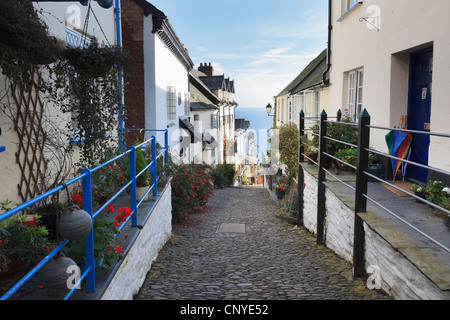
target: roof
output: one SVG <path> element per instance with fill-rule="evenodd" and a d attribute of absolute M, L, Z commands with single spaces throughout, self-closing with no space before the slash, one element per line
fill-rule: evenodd
<path fill-rule="evenodd" d="M 218 110 L 218 107 L 214 105 L 205 103 L 203 102 L 191 102 L 190 105 L 190 109 L 194 111 L 199 111 L 214 110 Z"/>
<path fill-rule="evenodd" d="M 186 49 L 179 39 L 169 21 L 168 17 L 163 12 L 158 9 L 152 4 L 145 0 L 133 0 L 143 8 L 143 12 L 146 17 L 152 15 L 153 28 L 152 32 L 157 34 L 166 45 L 171 52 L 190 70 L 192 69 L 194 64 L 189 55 Z"/>
<path fill-rule="evenodd" d="M 297 93 L 312 87 L 323 84 L 322 74 L 326 70 L 326 66 L 327 50 L 325 49 L 312 61 L 308 65 L 288 86 L 281 91 L 278 95 L 279 96 L 289 93 Z"/>
<path fill-rule="evenodd" d="M 210 90 L 199 78 L 200 76 L 204 76 L 205 74 L 199 71 L 195 70 L 191 70 L 189 73 L 189 87 L 191 94 L 191 109 L 198 108 L 196 109 L 206 110 L 206 106 L 214 106 L 220 103 L 219 98 L 213 93 Z"/>
<path fill-rule="evenodd" d="M 199 79 L 211 90 L 220 90 L 227 91 L 227 88 L 225 79 L 224 75 L 220 75 L 218 76 L 200 76 Z"/>

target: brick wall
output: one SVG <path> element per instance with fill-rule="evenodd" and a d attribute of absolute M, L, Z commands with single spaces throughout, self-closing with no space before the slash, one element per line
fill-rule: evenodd
<path fill-rule="evenodd" d="M 144 50 L 143 46 L 144 26 L 144 17 L 143 8 L 133 0 L 121 0 L 121 10 L 122 38 L 124 51 L 128 53 L 131 58 L 131 64 L 130 69 L 124 75 L 125 83 L 129 83 L 125 89 L 125 105 L 127 109 L 127 118 L 125 121 L 125 127 L 130 128 L 134 127 L 140 129 L 145 127 L 145 94 L 144 71 Z M 144 135 L 136 132 L 126 133 L 127 144 L 133 144 L 138 137 L 143 141 Z"/>

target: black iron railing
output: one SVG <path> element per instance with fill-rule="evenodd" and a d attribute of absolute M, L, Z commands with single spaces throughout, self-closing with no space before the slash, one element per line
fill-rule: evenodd
<path fill-rule="evenodd" d="M 368 196 L 368 177 L 374 179 L 403 192 L 432 207 L 450 215 L 450 211 L 415 194 L 404 190 L 374 175 L 369 172 L 369 154 L 371 153 L 420 167 L 443 175 L 450 176 L 450 172 L 404 159 L 369 148 L 371 129 L 407 132 L 411 133 L 450 138 L 450 134 L 417 131 L 405 129 L 374 126 L 370 124 L 371 118 L 365 109 L 359 117 L 358 123 L 341 122 L 341 112 L 339 111 L 335 121 L 328 120 L 327 113 L 323 111 L 319 119 L 315 118 L 320 128 L 319 133 L 311 132 L 305 126 L 305 114 L 300 111 L 299 132 L 300 137 L 304 137 L 306 132 L 316 136 L 319 141 L 319 149 L 300 139 L 299 148 L 298 215 L 298 224 L 303 226 L 303 191 L 304 175 L 302 165 L 306 158 L 318 166 L 317 225 L 317 244 L 325 244 L 324 229 L 326 208 L 325 185 L 326 174 L 329 174 L 341 183 L 355 191 L 353 258 L 353 277 L 365 277 L 364 243 L 365 238 L 363 222 L 358 213 L 367 212 L 367 199 L 391 215 L 450 253 L 450 249 L 375 200 Z M 343 141 L 327 136 L 327 128 L 329 123 L 357 127 L 358 133 L 358 140 L 357 145 Z M 327 152 L 327 140 L 336 142 L 357 149 L 357 165 L 355 166 L 342 160 Z M 327 163 L 331 158 L 356 170 L 356 187 L 343 181 L 327 169 Z M 319 151 L 318 161 L 314 161 L 305 154 L 305 146 Z"/>

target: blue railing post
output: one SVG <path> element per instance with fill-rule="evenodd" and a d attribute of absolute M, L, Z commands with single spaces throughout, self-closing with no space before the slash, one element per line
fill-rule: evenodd
<path fill-rule="evenodd" d="M 168 143 L 168 129 L 165 129 L 165 163 L 166 165 L 169 161 Z"/>
<path fill-rule="evenodd" d="M 131 211 L 133 212 L 132 219 L 132 226 L 137 226 L 137 198 L 136 189 L 137 185 L 136 180 L 136 148 L 133 146 L 131 146 L 130 149 L 131 150 L 130 155 L 130 168 L 129 166 L 130 174 L 130 181 L 132 182 L 131 187 L 130 195 L 131 199 L 130 198 Z"/>
<path fill-rule="evenodd" d="M 152 135 L 151 144 L 152 161 L 151 170 L 152 179 L 153 189 L 153 196 L 157 196 L 157 170 L 156 151 L 156 137 Z"/>
<path fill-rule="evenodd" d="M 95 292 L 95 265 L 94 242 L 94 229 L 92 228 L 90 233 L 85 239 L 85 253 L 86 267 L 91 269 L 86 277 L 87 291 L 91 293 Z M 88 212 L 93 220 L 93 210 L 92 193 L 91 170 L 85 168 L 81 173 L 86 175 L 82 178 L 83 201 L 83 209 Z"/>

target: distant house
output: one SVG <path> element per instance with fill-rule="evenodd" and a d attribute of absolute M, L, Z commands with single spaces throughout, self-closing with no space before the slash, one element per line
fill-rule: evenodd
<path fill-rule="evenodd" d="M 276 109 L 276 127 L 289 124 L 291 122 L 299 124 L 299 111 L 303 110 L 306 118 L 318 117 L 321 111 L 328 109 L 329 101 L 329 88 L 324 82 L 323 77 L 326 67 L 327 50 L 324 50 L 285 88 L 275 97 L 276 101 L 275 105 Z M 311 120 L 306 120 L 305 125 L 311 126 L 316 123 Z"/>
<path fill-rule="evenodd" d="M 199 78 L 201 76 L 205 76 L 205 74 L 196 70 L 192 70 L 189 77 L 190 81 L 190 120 L 193 125 L 195 130 L 201 134 L 202 139 L 193 144 L 193 163 L 205 163 L 211 165 L 218 164 L 220 159 L 219 144 L 219 109 L 220 101 L 218 97 L 209 90 Z"/>
<path fill-rule="evenodd" d="M 190 111 L 189 72 L 193 67 L 193 63 L 189 56 L 188 52 L 177 36 L 166 15 L 150 3 L 144 0 L 121 0 L 122 8 L 123 49 L 129 53 L 134 64 L 134 69 L 129 79 L 125 79 L 130 83 L 125 93 L 125 102 L 129 111 L 127 123 L 127 128 L 169 130 L 169 142 L 170 152 L 173 157 L 187 163 L 192 159 L 189 140 L 199 139 L 191 129 L 188 118 Z M 142 134 L 131 131 L 126 138 L 131 145 L 138 136 L 141 140 L 150 138 L 156 132 L 149 132 Z M 165 144 L 162 136 L 158 141 L 161 145 Z"/>
<path fill-rule="evenodd" d="M 331 20 L 332 25 L 331 34 L 330 109 L 333 114 L 340 108 L 356 121 L 364 108 L 371 116 L 371 124 L 388 127 L 406 127 L 413 130 L 450 133 L 449 108 L 450 95 L 448 75 L 450 74 L 450 43 L 448 35 L 450 31 L 450 21 L 447 16 L 450 11 L 450 0 L 438 0 L 426 2 L 418 0 L 400 1 L 356 1 L 340 0 L 332 1 Z M 424 135 L 413 135 L 410 160 L 450 172 L 450 156 L 449 139 Z M 409 164 L 406 179 L 424 182 L 431 178 L 438 178 L 435 173 Z M 380 130 L 372 130 L 370 144 L 376 149 L 388 153 L 385 137 L 386 131 Z"/>
<path fill-rule="evenodd" d="M 236 166 L 240 166 L 247 164 L 258 164 L 258 158 L 256 141 L 255 132 L 254 130 L 249 130 L 250 126 L 250 121 L 243 119 L 235 119 L 235 133 L 236 147 L 235 162 Z"/>
<path fill-rule="evenodd" d="M 235 129 L 235 109 L 239 104 L 234 100 L 235 88 L 234 80 L 230 80 L 229 78 L 225 78 L 225 75 L 214 75 L 214 70 L 211 63 L 201 63 L 197 71 L 203 72 L 205 76 L 199 76 L 199 78 L 210 91 L 220 100 L 219 105 L 219 132 L 218 141 L 222 142 L 219 147 L 220 156 L 219 163 L 234 163 L 234 147 L 235 139 L 234 141 Z"/>

